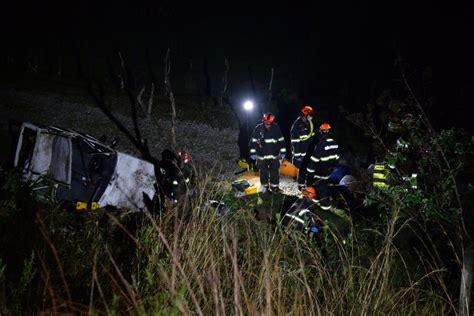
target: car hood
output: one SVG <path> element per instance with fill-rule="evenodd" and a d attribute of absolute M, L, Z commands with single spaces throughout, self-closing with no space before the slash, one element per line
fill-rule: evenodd
<path fill-rule="evenodd" d="M 126 208 L 137 211 L 145 208 L 144 199 L 144 193 L 152 200 L 156 192 L 155 187 L 156 179 L 154 169 L 154 165 L 148 162 L 123 153 L 117 152 L 117 161 L 115 170 L 109 184 L 99 201 L 100 206 L 110 205 L 119 208 Z"/>

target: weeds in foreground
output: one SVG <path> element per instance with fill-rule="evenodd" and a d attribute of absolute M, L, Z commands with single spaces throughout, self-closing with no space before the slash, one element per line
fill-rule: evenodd
<path fill-rule="evenodd" d="M 104 210 L 87 214 L 69 214 L 57 208 L 40 206 L 34 226 L 42 237 L 33 244 L 34 253 L 30 253 L 20 271 L 18 284 L 13 276 L 0 279 L 5 289 L 3 307 L 13 309 L 12 303 L 19 290 L 29 292 L 28 305 L 16 306 L 17 310 L 73 311 L 82 313 L 115 314 L 138 312 L 169 314 L 344 314 L 404 314 L 451 313 L 456 311 L 452 298 L 445 290 L 446 270 L 421 252 L 411 251 L 400 246 L 399 236 L 410 229 L 410 219 L 400 216 L 401 209 L 395 204 L 384 226 L 363 227 L 353 223 L 349 238 L 332 227 L 313 239 L 296 232 L 289 232 L 255 219 L 252 211 L 236 202 L 232 213 L 225 217 L 218 216 L 217 211 L 205 203 L 209 198 L 222 199 L 222 192 L 225 188 L 222 183 L 211 182 L 212 177 L 203 177 L 196 198 L 178 208 L 156 216 L 146 213 L 108 212 Z M 12 267 L 3 265 L 6 277 Z"/>

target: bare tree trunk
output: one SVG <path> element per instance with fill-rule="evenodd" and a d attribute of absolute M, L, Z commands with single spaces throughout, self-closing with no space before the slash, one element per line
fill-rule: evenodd
<path fill-rule="evenodd" d="M 120 82 L 120 89 L 123 90 L 124 90 L 125 86 L 124 77 L 124 72 L 118 74 Z M 125 68 L 125 64 L 124 60 L 120 51 L 119 50 L 118 55 L 120 59 L 121 65 L 121 69 L 124 70 Z"/>
<path fill-rule="evenodd" d="M 143 94 L 145 91 L 145 85 L 143 85 L 143 86 L 140 90 L 137 96 L 137 104 L 138 102 L 140 109 L 140 111 L 144 116 L 146 112 L 146 108 L 143 102 L 142 98 Z"/>
<path fill-rule="evenodd" d="M 59 57 L 58 66 L 57 76 L 60 78 L 62 75 L 62 59 L 63 58 Z"/>
<path fill-rule="evenodd" d="M 205 92 L 206 96 L 210 99 L 212 99 L 212 84 L 210 75 L 209 70 L 207 58 L 204 58 L 203 63 L 203 68 L 206 84 L 205 88 Z"/>
<path fill-rule="evenodd" d="M 267 109 L 270 109 L 270 107 L 272 99 L 272 89 L 274 74 L 274 68 L 271 68 L 271 74 L 268 89 L 268 94 Z"/>
<path fill-rule="evenodd" d="M 170 80 L 170 71 L 171 67 L 170 62 L 170 48 L 168 48 L 167 52 L 164 59 L 164 79 L 166 95 L 168 95 L 170 99 L 172 113 L 171 122 L 171 144 L 175 149 L 176 145 L 176 136 L 175 132 L 176 122 L 176 111 L 175 100 Z"/>
<path fill-rule="evenodd" d="M 151 115 L 152 108 L 153 104 L 154 92 L 155 86 L 154 82 L 151 83 L 151 87 L 150 96 L 148 101 L 147 116 L 148 117 L 152 116 Z"/>
<path fill-rule="evenodd" d="M 223 87 L 219 102 L 219 106 L 222 107 L 225 94 L 227 90 L 227 76 L 230 66 L 227 58 L 225 58 L 225 63 L 224 61 L 225 66 L 225 70 L 224 71 L 222 80 L 223 84 Z"/>
<path fill-rule="evenodd" d="M 461 279 L 460 291 L 459 304 L 459 315 L 466 316 L 471 315 L 470 303 L 472 283 L 473 283 L 474 258 L 474 244 L 471 243 L 464 251 L 463 263 Z"/>

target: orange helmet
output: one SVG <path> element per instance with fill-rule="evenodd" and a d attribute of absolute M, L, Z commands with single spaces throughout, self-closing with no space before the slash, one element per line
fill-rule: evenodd
<path fill-rule="evenodd" d="M 266 124 L 270 125 L 273 124 L 274 120 L 275 120 L 275 116 L 272 114 L 268 112 L 263 115 L 263 123 Z"/>
<path fill-rule="evenodd" d="M 188 153 L 185 153 L 184 156 L 184 160 L 183 158 L 184 163 L 188 163 L 190 159 L 190 157 Z"/>
<path fill-rule="evenodd" d="M 325 133 L 329 132 L 331 128 L 330 124 L 328 123 L 323 123 L 322 125 L 321 123 L 320 129 L 319 127 L 320 132 Z"/>
<path fill-rule="evenodd" d="M 311 186 L 309 186 L 303 191 L 303 195 L 304 195 L 312 199 L 316 199 L 317 197 L 317 192 L 315 188 Z"/>
<path fill-rule="evenodd" d="M 311 106 L 303 106 L 301 109 L 301 111 L 304 116 L 313 115 L 314 115 L 315 112 Z"/>

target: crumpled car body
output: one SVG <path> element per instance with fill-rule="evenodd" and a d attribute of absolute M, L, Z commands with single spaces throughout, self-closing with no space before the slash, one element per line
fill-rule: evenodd
<path fill-rule="evenodd" d="M 14 166 L 21 168 L 23 180 L 31 184 L 32 189 L 38 197 L 58 201 L 82 202 L 90 204 L 94 202 L 101 207 L 110 206 L 138 211 L 145 208 L 145 197 L 152 201 L 156 193 L 157 180 L 155 174 L 155 166 L 150 162 L 119 152 L 96 139 L 92 136 L 70 129 L 65 129 L 53 126 L 43 126 L 25 122 L 21 126 L 14 158 Z"/>

